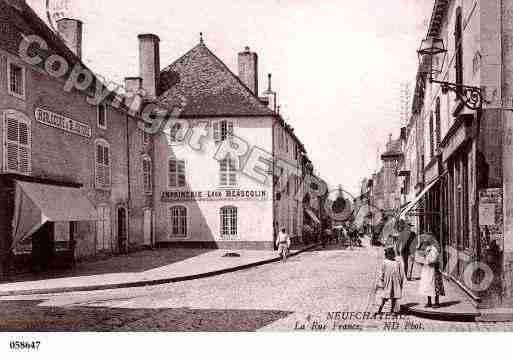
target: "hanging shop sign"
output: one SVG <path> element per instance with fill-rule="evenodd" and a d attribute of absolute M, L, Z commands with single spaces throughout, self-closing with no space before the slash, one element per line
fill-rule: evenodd
<path fill-rule="evenodd" d="M 52 112 L 41 108 L 37 108 L 35 112 L 35 119 L 39 122 L 48 126 L 56 128 L 64 131 L 70 133 L 84 137 L 90 138 L 92 134 L 91 127 L 88 125 L 80 122 Z"/>
<path fill-rule="evenodd" d="M 267 191 L 259 190 L 207 190 L 205 191 L 167 191 L 162 193 L 161 199 L 163 202 L 196 201 L 245 201 L 243 200 L 252 201 L 264 201 L 269 199 Z"/>

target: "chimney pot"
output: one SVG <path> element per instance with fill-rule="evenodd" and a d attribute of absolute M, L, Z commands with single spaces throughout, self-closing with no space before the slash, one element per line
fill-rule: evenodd
<path fill-rule="evenodd" d="M 57 20 L 57 28 L 58 32 L 62 38 L 67 47 L 80 59 L 82 59 L 82 43 L 83 25 L 80 20 L 67 18 Z"/>

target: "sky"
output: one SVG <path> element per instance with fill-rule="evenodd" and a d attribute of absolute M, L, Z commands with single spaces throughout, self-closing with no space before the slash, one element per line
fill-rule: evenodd
<path fill-rule="evenodd" d="M 68 15 L 84 22 L 83 61 L 94 71 L 111 80 L 123 83 L 123 77 L 138 76 L 138 50 L 137 35 L 141 33 L 155 33 L 161 38 L 161 67 L 166 66 L 199 43 L 199 32 L 204 32 L 205 44 L 237 74 L 237 53 L 248 46 L 259 55 L 259 74 L 260 92 L 267 87 L 267 73 L 273 73 L 273 89 L 277 91 L 282 114 L 304 144 L 318 174 L 327 181 L 331 189 L 341 186 L 347 191 L 357 195 L 362 178 L 369 176 L 379 168 L 379 153 L 383 151 L 389 135 L 398 136 L 402 123 L 399 111 L 399 90 L 401 83 L 413 83 L 418 63 L 415 51 L 426 32 L 434 0 L 247 0 L 185 1 L 151 0 L 140 1 L 68 0 L 70 4 Z M 45 0 L 26 0 L 40 15 L 44 16 Z"/>

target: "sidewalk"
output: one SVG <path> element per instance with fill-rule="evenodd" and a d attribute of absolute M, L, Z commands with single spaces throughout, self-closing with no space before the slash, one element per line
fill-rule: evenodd
<path fill-rule="evenodd" d="M 401 301 L 401 308 L 403 313 L 429 319 L 447 321 L 470 322 L 477 321 L 480 313 L 473 304 L 468 296 L 465 295 L 457 285 L 448 279 L 444 278 L 445 297 L 440 297 L 440 308 L 426 308 L 427 298 L 418 294 L 419 280 L 410 281 L 406 281 L 403 290 L 403 298 Z"/>
<path fill-rule="evenodd" d="M 79 263 L 75 270 L 60 274 L 65 277 L 34 280 L 25 280 L 9 283 L 0 284 L 0 296 L 56 293 L 82 291 L 101 290 L 155 285 L 197 279 L 226 273 L 249 268 L 278 261 L 280 260 L 276 251 L 222 250 L 161 249 L 153 251 L 144 251 L 125 256 L 119 256 L 100 261 Z M 318 246 L 315 244 L 291 250 L 290 256 L 294 256 Z M 238 253 L 240 257 L 224 256 L 228 253 Z"/>

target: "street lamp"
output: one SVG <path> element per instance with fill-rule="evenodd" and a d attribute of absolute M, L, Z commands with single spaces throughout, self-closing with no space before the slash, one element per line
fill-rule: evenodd
<path fill-rule="evenodd" d="M 442 39 L 433 36 L 429 36 L 422 40 L 420 47 L 417 52 L 418 53 L 420 69 L 421 73 L 429 76 L 429 82 L 441 85 L 442 93 L 446 94 L 450 91 L 454 92 L 466 107 L 472 110 L 480 110 L 483 102 L 481 88 L 469 86 L 442 81 L 435 80 L 433 77 L 442 73 L 447 52 Z"/>

